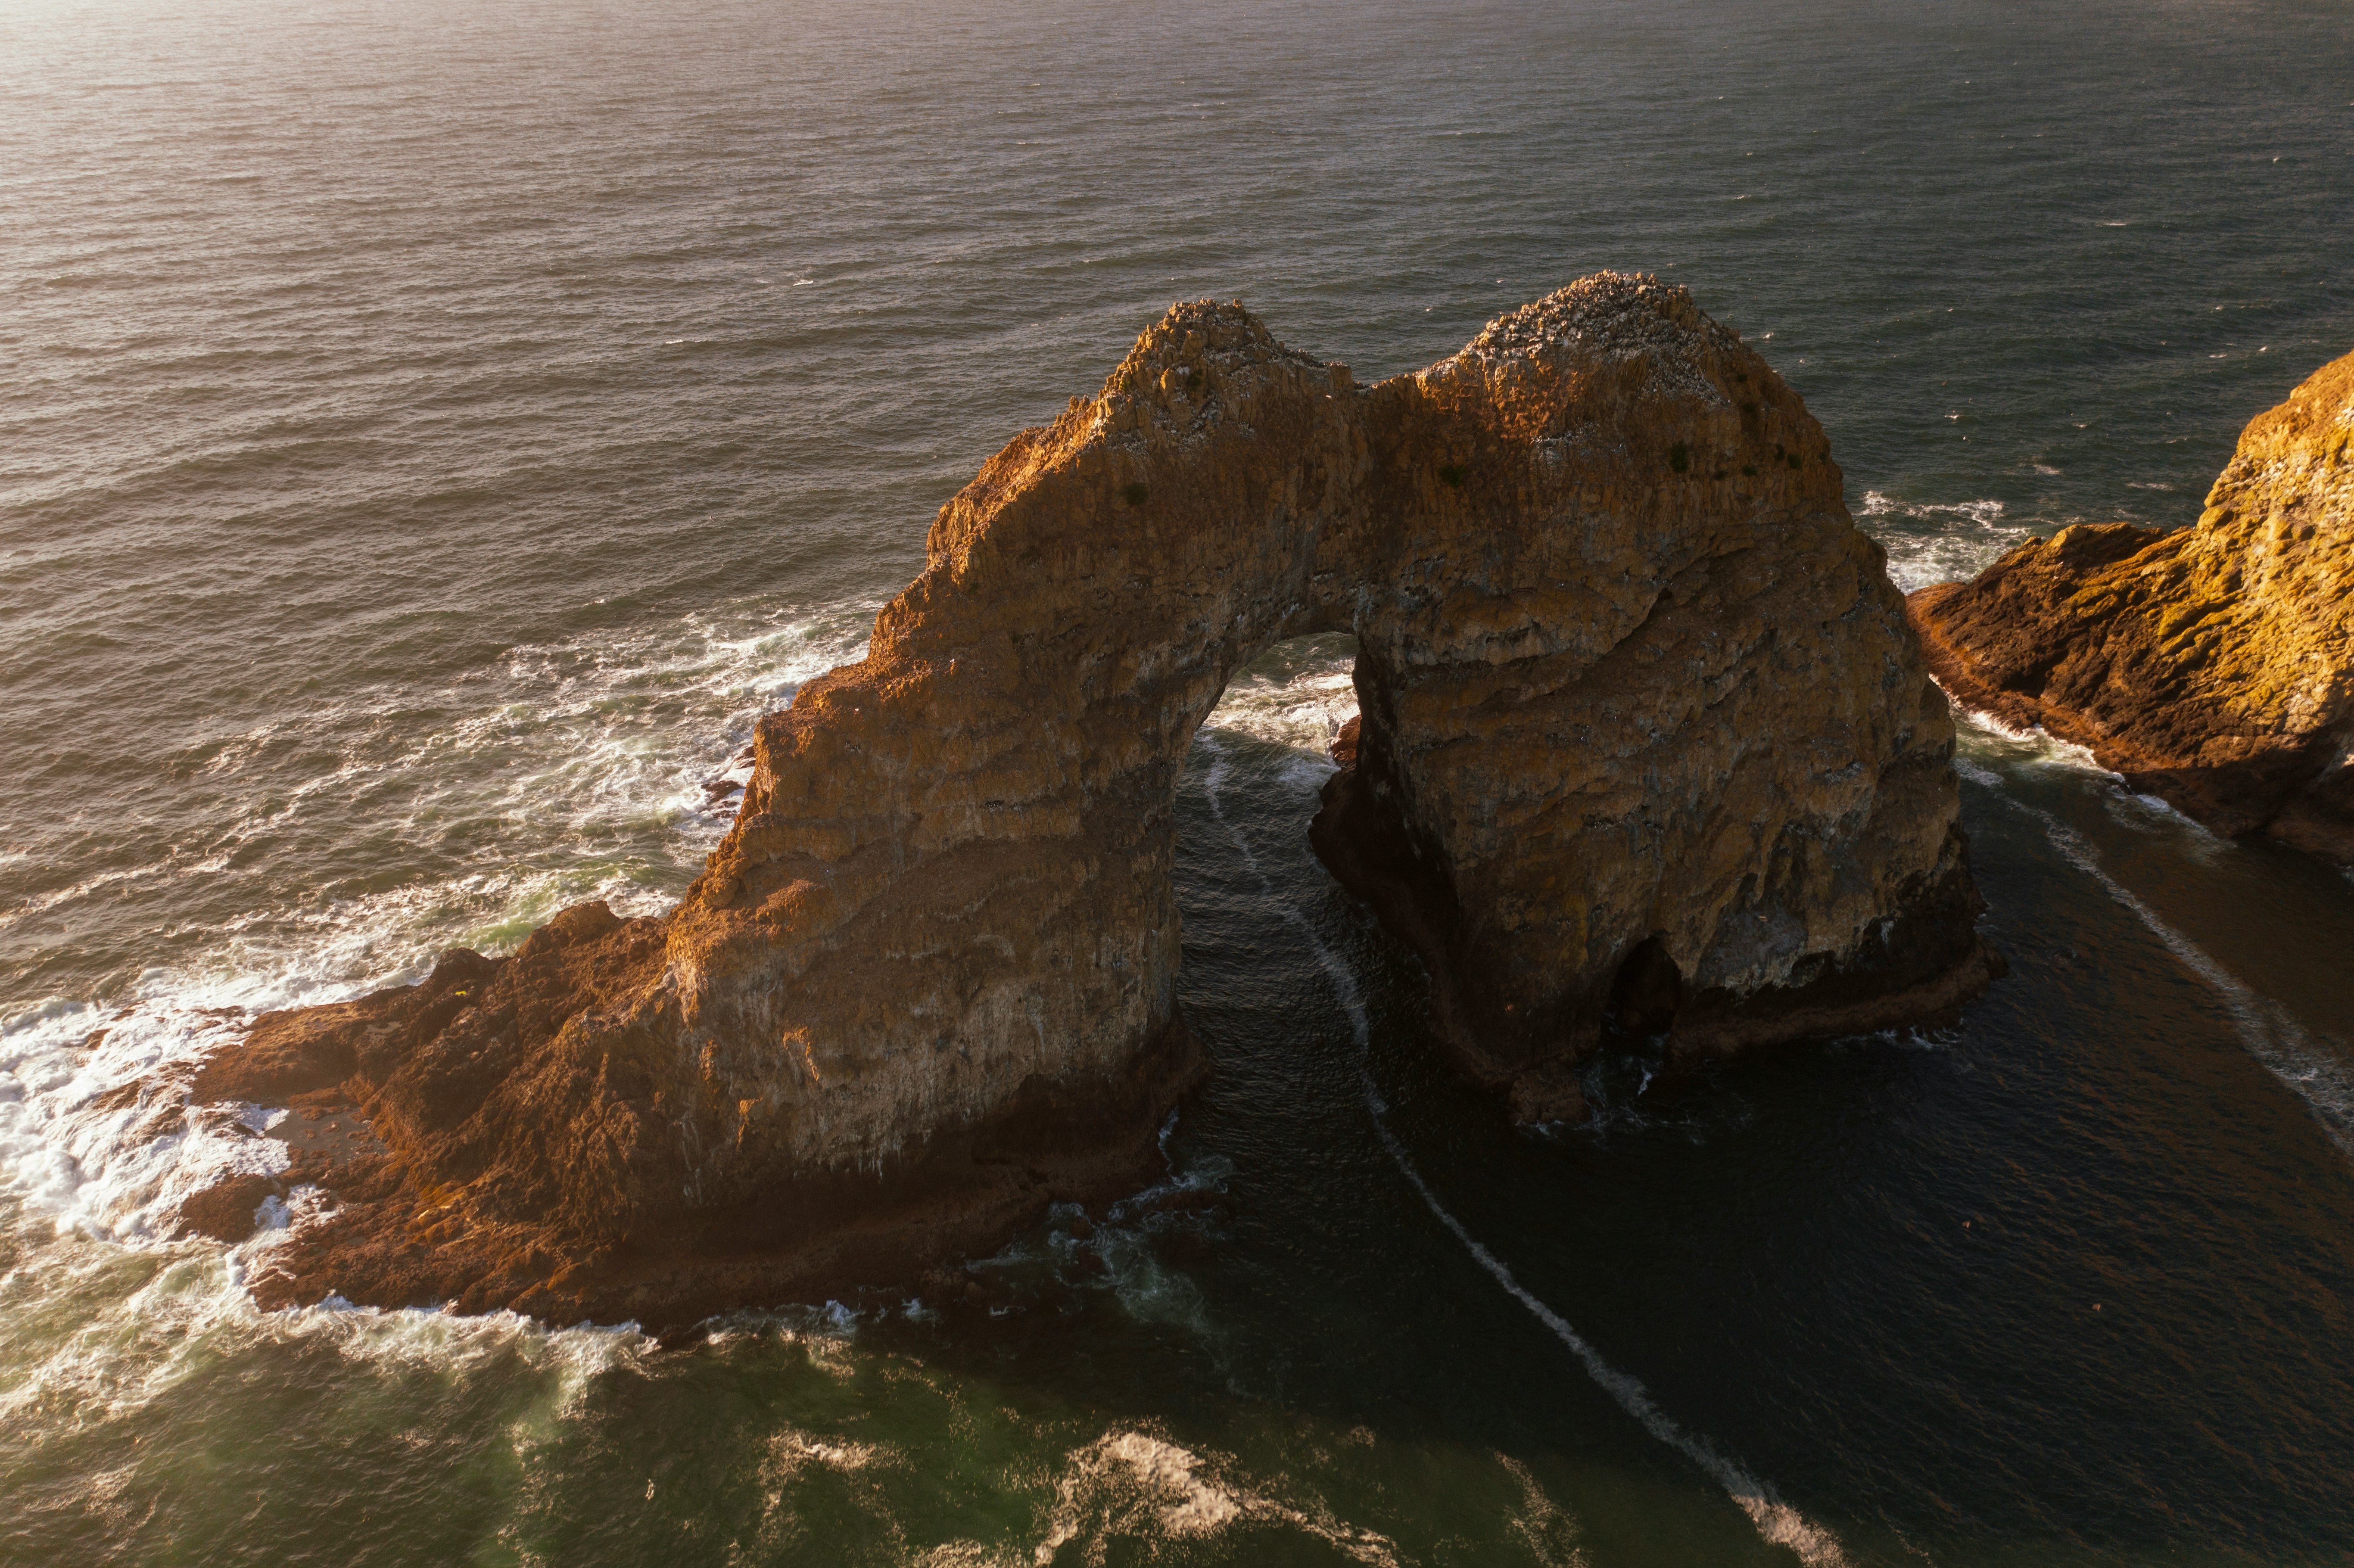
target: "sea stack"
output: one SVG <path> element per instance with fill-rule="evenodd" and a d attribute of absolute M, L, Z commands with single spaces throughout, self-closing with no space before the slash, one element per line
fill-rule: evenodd
<path fill-rule="evenodd" d="M 2165 535 L 2123 523 L 2073 526 L 2010 552 L 1971 582 L 1939 585 L 1914 593 L 1909 605 L 1938 678 L 1957 701 L 2020 728 L 2035 727 L 2089 747 L 2101 764 L 2223 835 L 2264 833 L 2342 864 L 2354 864 L 2354 353 L 2328 364 L 2247 426 L 2195 525 Z"/>
<path fill-rule="evenodd" d="M 599 905 L 567 910 L 504 959 L 452 952 L 423 984 L 261 1021 L 196 1086 L 208 1100 L 336 1097 L 363 1109 L 381 1145 L 318 1175 L 341 1205 L 275 1249 L 264 1304 L 345 1297 L 653 1322 L 877 1283 L 996 1245 L 1048 1199 L 1117 1196 L 1157 1171 L 1152 1135 L 1204 1062 L 1176 1005 L 1175 787 L 1194 733 L 1240 665 L 1283 639 L 1352 632 L 1363 723 L 1314 835 L 1328 863 L 1424 953 L 1458 1059 L 1524 1119 L 1575 1112 L 1574 1066 L 1615 1026 L 1701 1054 L 1808 1033 L 1890 1025 L 1948 1008 L 1988 982 L 1951 761 L 1954 726 L 1875 544 L 1853 527 L 1822 429 L 1762 358 L 1668 284 L 1603 273 L 1497 320 L 1458 355 L 1373 386 L 1283 345 L 1240 303 L 1181 304 L 1143 334 L 1097 393 L 1011 441 L 938 516 L 922 576 L 880 612 L 866 658 L 817 679 L 757 728 L 757 766 L 733 830 L 671 915 L 622 921 Z"/>

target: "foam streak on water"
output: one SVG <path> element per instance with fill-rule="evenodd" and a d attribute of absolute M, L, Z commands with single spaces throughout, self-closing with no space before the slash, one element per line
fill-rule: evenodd
<path fill-rule="evenodd" d="M 2072 828 L 2053 815 L 2012 796 L 1998 773 L 1958 758 L 1956 767 L 1966 778 L 1988 789 L 1999 800 L 2035 820 L 2052 844 L 2067 862 L 2096 881 L 2111 898 L 2132 913 L 2184 966 L 2208 984 L 2221 999 L 2248 1052 L 2306 1103 L 2332 1141 L 2350 1157 L 2354 1157 L 2354 1084 L 2341 1065 L 2317 1047 L 2302 1025 L 2277 1004 L 2258 995 L 2103 868 L 2093 847 Z"/>
<path fill-rule="evenodd" d="M 1208 805 L 1277 913 L 1299 932 L 1328 975 L 1348 1017 L 1361 1054 L 1360 1076 L 1366 1106 L 1378 1138 L 1398 1170 L 1442 1224 L 1458 1240 L 1479 1266 L 1570 1350 L 1596 1383 L 1655 1438 L 1685 1456 L 1717 1482 L 1768 1542 L 1788 1548 L 1814 1568 L 1834 1568 L 1848 1562 L 1836 1535 L 1786 1503 L 1739 1463 L 1718 1453 L 1706 1440 L 1687 1432 L 1660 1409 L 1640 1381 L 1609 1363 L 1568 1321 L 1530 1291 L 1439 1200 L 1385 1120 L 1386 1108 L 1370 1073 L 1370 1020 L 1354 976 L 1293 902 L 1284 897 L 1260 866 L 1241 830 L 1225 817 L 1218 790 L 1226 763 L 1214 737 L 1199 742 L 1214 758 L 1203 779 Z"/>

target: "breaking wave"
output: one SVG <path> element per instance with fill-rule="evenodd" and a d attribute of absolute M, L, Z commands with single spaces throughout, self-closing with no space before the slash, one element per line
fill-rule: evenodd
<path fill-rule="evenodd" d="M 349 895 L 282 903 L 221 917 L 181 962 L 149 969 L 111 1001 L 52 997 L 0 1020 L 0 1192 L 58 1233 L 136 1247 L 167 1242 L 182 1200 L 228 1175 L 281 1169 L 285 1147 L 240 1120 L 240 1107 L 191 1105 L 186 1086 L 201 1061 L 263 1011 L 334 1001 L 419 977 L 451 944 L 502 951 L 566 904 L 603 897 L 625 916 L 660 912 L 728 825 L 753 724 L 812 675 L 858 654 L 869 613 L 861 606 L 808 616 L 786 607 L 740 606 L 650 630 L 511 651 L 495 669 L 423 697 L 390 694 L 333 705 L 302 726 L 270 725 L 214 744 L 197 769 L 228 774 L 287 754 L 317 753 L 322 736 L 343 735 L 330 764 L 289 789 L 260 784 L 228 842 L 264 836 L 305 812 L 344 812 L 370 790 L 408 792 L 411 810 L 468 819 L 494 832 L 513 859 Z M 102 874 L 20 902 L 0 924 L 52 909 L 111 883 L 162 876 L 166 901 L 178 868 L 164 865 Z M 420 733 L 387 749 L 366 737 Z"/>
<path fill-rule="evenodd" d="M 1066 1457 L 1046 1530 L 1034 1550 L 1031 1561 L 1044 1568 L 1076 1541 L 1085 1544 L 1084 1561 L 1101 1562 L 1104 1545 L 1115 1538 L 1131 1542 L 1182 1541 L 1208 1537 L 1239 1525 L 1271 1524 L 1288 1528 L 1325 1542 L 1349 1560 L 1380 1568 L 1393 1568 L 1400 1561 L 1391 1542 L 1378 1533 L 1341 1524 L 1320 1508 L 1304 1510 L 1259 1495 L 1228 1476 L 1229 1466 L 1144 1430 L 1115 1428 Z"/>
<path fill-rule="evenodd" d="M 1357 647 L 1353 637 L 1333 634 L 1295 640 L 1278 645 L 1237 671 L 1203 726 L 1205 731 L 1226 731 L 1267 743 L 1311 752 L 1321 760 L 1340 729 L 1359 710 L 1352 680 Z"/>
<path fill-rule="evenodd" d="M 497 948 L 564 904 L 601 895 L 627 914 L 650 911 L 676 895 L 731 819 L 743 752 L 758 715 L 786 703 L 802 682 L 861 652 L 872 606 L 812 610 L 747 601 L 663 624 L 520 647 L 432 686 L 383 685 L 192 746 L 165 760 L 168 773 L 217 797 L 221 824 L 197 841 L 129 852 L 102 835 L 12 848 L 0 868 L 0 927 L 23 950 L 57 948 L 78 907 L 101 896 L 154 911 L 145 925 L 178 938 L 175 964 L 198 966 L 209 979 L 318 959 L 340 941 L 347 950 L 324 965 L 374 980 L 417 962 L 421 946 L 455 940 Z M 353 822 L 397 824 L 399 841 L 353 853 Z"/>
<path fill-rule="evenodd" d="M 1860 525 L 1880 542 L 1887 554 L 1889 577 L 1906 594 L 1931 584 L 1970 578 L 2035 532 L 2031 527 L 2008 521 L 2005 503 L 1991 498 L 1944 504 L 1903 502 L 1879 492 L 1868 492 L 1855 515 Z"/>

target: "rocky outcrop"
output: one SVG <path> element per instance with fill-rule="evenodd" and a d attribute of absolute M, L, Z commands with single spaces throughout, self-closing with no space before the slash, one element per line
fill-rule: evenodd
<path fill-rule="evenodd" d="M 1958 701 L 2019 728 L 2036 727 L 2091 748 L 2099 762 L 2222 834 L 2264 833 L 2343 863 L 2354 863 L 2354 354 L 2327 365 L 2247 427 L 2194 526 L 2166 535 L 2124 524 L 2078 525 L 2013 550 L 1971 582 L 1920 589 L 1909 602 L 1938 678 Z"/>
<path fill-rule="evenodd" d="M 1363 741 L 1316 832 L 1327 858 L 1425 950 L 1464 1065 L 1537 1116 L 1569 1108 L 1566 1069 L 1614 1026 L 1699 1052 L 1917 1016 L 1985 983 L 1950 755 L 1954 733 L 1875 545 L 1852 527 L 1822 431 L 1763 360 L 1673 287 L 1606 273 L 1499 320 L 1458 355 L 1375 386 L 1283 346 L 1240 304 L 1182 304 L 1143 335 L 1097 394 L 1013 440 L 937 518 L 923 574 L 879 615 L 866 658 L 813 682 L 758 727 L 755 770 L 733 830 L 671 916 L 623 922 L 598 905 L 566 912 L 504 960 L 453 952 L 422 985 L 264 1022 L 218 1068 L 212 1092 L 262 1097 L 330 1081 L 366 1108 L 387 1154 L 354 1156 L 337 1213 L 279 1247 L 265 1301 L 345 1296 L 649 1320 L 907 1276 L 916 1261 L 989 1246 L 1044 1198 L 1108 1193 L 1150 1169 L 1152 1131 L 1202 1064 L 1175 1004 L 1174 788 L 1195 731 L 1238 666 L 1281 639 L 1353 632 Z"/>

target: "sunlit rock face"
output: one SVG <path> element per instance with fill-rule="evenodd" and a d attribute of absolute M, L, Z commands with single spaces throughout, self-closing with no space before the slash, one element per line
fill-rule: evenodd
<path fill-rule="evenodd" d="M 734 828 L 674 913 L 657 922 L 571 910 L 504 961 L 454 954 L 428 983 L 258 1028 L 274 1064 L 334 1057 L 322 1072 L 368 1109 L 389 1154 L 346 1175 L 344 1212 L 294 1238 L 277 1294 L 514 1304 L 546 1316 L 671 1316 L 881 1278 L 994 1241 L 1044 1198 L 1113 1192 L 1148 1169 L 1152 1132 L 1202 1062 L 1178 1014 L 1173 790 L 1195 731 L 1238 666 L 1282 639 L 1352 632 L 1363 721 L 1316 828 L 1320 851 L 1426 958 L 1443 1038 L 1526 1118 L 1575 1113 L 1573 1066 L 1611 1027 L 1663 1036 L 1673 1053 L 1898 1022 L 1955 1003 L 1988 979 L 1957 816 L 1952 725 L 1874 544 L 1852 527 L 1822 431 L 1764 361 L 1669 285 L 1603 273 L 1499 320 L 1458 355 L 1374 387 L 1282 345 L 1240 304 L 1182 304 L 1144 334 L 1096 396 L 1013 440 L 938 515 L 922 575 L 880 613 L 866 659 L 825 675 L 758 726 L 756 771 Z"/>
<path fill-rule="evenodd" d="M 2354 864 L 2354 353 L 2319 369 L 2284 402 L 2249 423 L 2195 526 L 2163 535 L 2126 524 L 2080 525 L 2020 546 L 1970 582 L 1921 589 L 1911 603 L 1940 677 L 1964 704 L 2092 747 L 2099 761 L 2223 834 L 2264 832 L 2345 864 Z"/>

